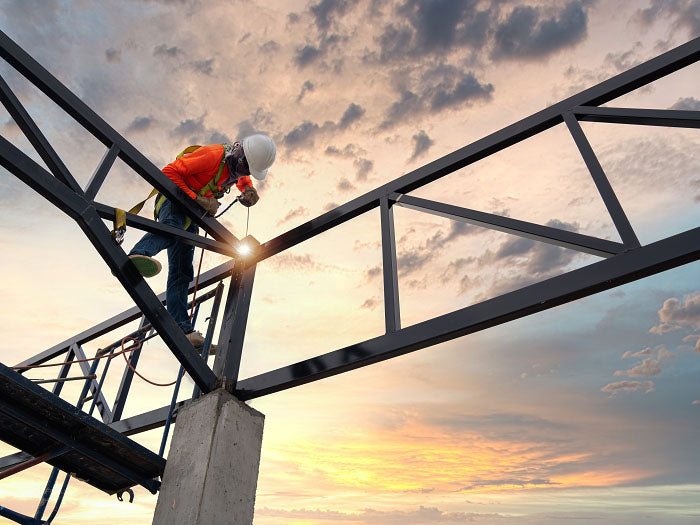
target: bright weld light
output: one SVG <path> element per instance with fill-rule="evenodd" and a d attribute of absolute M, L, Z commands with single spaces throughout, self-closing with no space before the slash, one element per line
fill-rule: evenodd
<path fill-rule="evenodd" d="M 240 242 L 235 248 L 238 253 L 242 256 L 246 256 L 250 254 L 252 250 L 251 249 L 250 245 L 244 242 Z"/>

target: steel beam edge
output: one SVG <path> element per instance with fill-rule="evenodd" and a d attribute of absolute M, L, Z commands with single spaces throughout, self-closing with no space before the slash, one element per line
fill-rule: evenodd
<path fill-rule="evenodd" d="M 576 115 L 579 121 L 606 123 L 658 126 L 690 128 L 700 128 L 700 111 L 660 109 L 627 108 L 619 107 L 577 106 L 571 110 Z"/>
<path fill-rule="evenodd" d="M 351 219 L 377 206 L 381 197 L 393 193 L 406 194 L 435 180 L 563 122 L 562 114 L 578 106 L 598 106 L 694 63 L 700 59 L 700 36 L 667 52 L 574 95 L 419 168 L 299 226 L 263 243 L 255 257 L 255 261 L 259 262 Z"/>
<path fill-rule="evenodd" d="M 235 394 L 240 400 L 248 400 L 335 375 L 463 336 L 535 313 L 667 270 L 698 260 L 700 256 L 700 228 L 695 228 L 651 244 L 634 249 L 615 256 L 474 305 L 404 328 L 399 331 L 381 336 L 284 367 L 239 381 Z"/>

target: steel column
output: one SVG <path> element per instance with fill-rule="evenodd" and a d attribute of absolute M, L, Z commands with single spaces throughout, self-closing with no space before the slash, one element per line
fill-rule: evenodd
<path fill-rule="evenodd" d="M 398 275 L 394 221 L 392 205 L 388 198 L 382 197 L 380 201 L 381 233 L 382 254 L 383 260 L 383 278 L 385 321 L 386 333 L 394 332 L 401 329 Z"/>
<path fill-rule="evenodd" d="M 252 291 L 256 267 L 255 263 L 246 265 L 242 258 L 235 267 L 231 278 L 219 335 L 218 346 L 213 368 L 214 373 L 218 379 L 218 384 L 232 392 L 236 385 L 242 356 L 243 346 Z"/>
<path fill-rule="evenodd" d="M 108 423 L 112 420 L 112 412 L 104 396 L 95 379 L 91 379 L 87 381 L 89 389 L 93 396 L 96 396 L 96 405 L 103 421 L 103 422 Z M 80 345 L 74 344 L 72 347 L 73 352 L 78 359 L 82 360 L 87 358 L 85 353 Z M 85 375 L 94 375 L 94 372 L 91 372 L 92 368 L 88 362 L 80 362 L 78 364 Z M 96 359 L 93 363 L 97 363 Z"/>

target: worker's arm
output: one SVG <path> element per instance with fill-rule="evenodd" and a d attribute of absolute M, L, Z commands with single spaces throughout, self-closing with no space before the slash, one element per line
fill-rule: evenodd
<path fill-rule="evenodd" d="M 193 152 L 173 161 L 161 170 L 164 174 L 193 199 L 197 198 L 197 194 L 186 184 L 185 179 L 190 179 L 197 174 L 214 171 L 214 173 L 218 170 L 223 152 L 223 146 L 214 143 L 214 145 L 204 146 Z"/>

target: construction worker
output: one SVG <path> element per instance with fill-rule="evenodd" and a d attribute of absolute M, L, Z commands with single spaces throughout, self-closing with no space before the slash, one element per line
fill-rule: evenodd
<path fill-rule="evenodd" d="M 275 159 L 276 149 L 274 141 L 266 135 L 254 134 L 230 144 L 216 144 L 199 147 L 193 151 L 179 156 L 162 170 L 174 183 L 193 199 L 211 216 L 215 216 L 220 204 L 218 200 L 234 185 L 241 193 L 237 200 L 247 207 L 257 204 L 259 197 L 250 177 L 263 181 Z M 147 232 L 136 244 L 129 253 L 132 262 L 144 277 L 152 277 L 161 271 L 161 263 L 152 257 L 167 248 L 169 266 L 166 293 L 167 310 L 182 329 L 189 341 L 196 347 L 203 344 L 204 338 L 200 332 L 195 331 L 187 311 L 188 286 L 194 276 L 193 261 L 194 247 L 175 238 Z M 156 199 L 155 213 L 159 222 L 197 234 L 199 228 L 178 206 L 159 194 Z"/>

